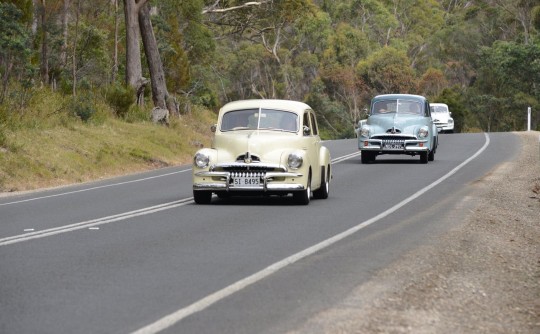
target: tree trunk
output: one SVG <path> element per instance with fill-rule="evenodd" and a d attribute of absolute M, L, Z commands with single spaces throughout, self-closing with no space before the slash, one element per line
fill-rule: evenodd
<path fill-rule="evenodd" d="M 111 81 L 113 85 L 116 81 L 116 79 L 118 72 L 118 33 L 119 29 L 118 10 L 118 0 L 114 0 L 114 23 L 115 27 L 114 34 L 114 46 L 113 63 L 113 67 Z"/>
<path fill-rule="evenodd" d="M 147 60 L 150 73 L 150 78 L 152 91 L 152 95 L 154 106 L 160 108 L 169 110 L 169 113 L 177 115 L 178 113 L 172 100 L 169 95 L 166 85 L 165 76 L 159 52 L 150 17 L 150 9 L 148 4 L 145 4 L 139 12 L 139 24 L 145 53 Z"/>
<path fill-rule="evenodd" d="M 70 0 L 64 0 L 63 4 L 62 19 L 62 33 L 63 37 L 62 41 L 60 58 L 61 60 L 61 67 L 65 67 L 67 63 L 67 57 L 68 49 L 67 51 L 68 43 L 68 28 L 69 14 L 69 10 Z"/>
<path fill-rule="evenodd" d="M 143 5 L 146 4 L 147 0 L 123 0 L 126 25 L 126 83 L 135 89 L 137 93 L 137 100 L 140 104 L 142 93 L 147 82 L 145 78 L 142 77 L 142 69 L 140 47 L 140 31 L 138 19 L 138 14 Z"/>
<path fill-rule="evenodd" d="M 73 83 L 72 90 L 72 94 L 75 98 L 76 95 L 77 79 L 77 53 L 76 55 L 77 49 L 78 35 L 79 17 L 81 4 L 81 0 L 78 0 L 76 12 L 75 34 L 73 43 L 72 56 L 72 77 Z"/>
<path fill-rule="evenodd" d="M 48 52 L 48 36 L 46 10 L 46 0 L 41 0 L 41 16 L 40 14 L 41 21 L 42 37 L 41 44 L 41 59 L 40 70 L 42 79 L 45 84 L 49 84 L 49 75 Z"/>

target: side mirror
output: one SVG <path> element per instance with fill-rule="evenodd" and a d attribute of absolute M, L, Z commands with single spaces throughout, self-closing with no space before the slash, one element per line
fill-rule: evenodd
<path fill-rule="evenodd" d="M 217 124 L 213 124 L 210 128 L 211 132 L 215 133 L 217 129 Z"/>
<path fill-rule="evenodd" d="M 311 135 L 311 131 L 309 127 L 308 126 L 304 126 L 303 129 L 303 134 L 304 136 L 308 136 Z"/>

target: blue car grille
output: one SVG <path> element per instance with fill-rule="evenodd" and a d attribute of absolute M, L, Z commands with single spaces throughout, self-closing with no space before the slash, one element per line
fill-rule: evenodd
<path fill-rule="evenodd" d="M 373 139 L 379 139 L 384 141 L 382 142 L 387 142 L 387 140 L 390 144 L 393 141 L 397 141 L 402 143 L 406 140 L 413 140 L 418 139 L 414 136 L 398 135 L 376 135 L 370 138 Z"/>
<path fill-rule="evenodd" d="M 405 141 L 403 140 L 389 139 L 385 139 L 381 142 L 385 145 L 390 145 L 388 144 L 397 145 L 401 145 L 403 146 Z"/>

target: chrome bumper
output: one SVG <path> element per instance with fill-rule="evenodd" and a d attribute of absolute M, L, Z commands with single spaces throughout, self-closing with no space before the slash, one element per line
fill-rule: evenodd
<path fill-rule="evenodd" d="M 203 171 L 194 173 L 194 177 L 215 178 L 220 178 L 220 180 L 213 180 L 206 182 L 193 182 L 193 190 L 224 191 L 289 191 L 304 190 L 304 185 L 297 183 L 289 183 L 285 182 L 273 183 L 274 178 L 284 178 L 288 179 L 293 178 L 298 178 L 304 175 L 300 173 L 286 172 L 268 172 L 264 175 L 261 176 L 261 185 L 257 187 L 239 187 L 231 186 L 231 172 L 226 172 Z"/>
<path fill-rule="evenodd" d="M 427 147 L 428 140 L 404 140 L 403 146 L 399 148 L 385 148 L 383 142 L 385 141 L 381 139 L 359 139 L 359 142 L 363 143 L 367 141 L 367 146 L 358 145 L 361 151 L 375 151 L 385 153 L 407 153 L 424 152 L 429 151 L 429 147 Z M 424 146 L 417 146 L 421 144 Z"/>

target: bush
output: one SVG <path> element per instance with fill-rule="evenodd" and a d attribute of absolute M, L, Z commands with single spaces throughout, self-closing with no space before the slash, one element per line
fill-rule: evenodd
<path fill-rule="evenodd" d="M 109 104 L 114 110 L 116 115 L 120 117 L 123 117 L 127 115 L 129 111 L 131 106 L 135 103 L 135 94 L 134 90 L 130 87 L 126 87 L 119 85 L 114 85 L 109 88 L 106 93 L 106 99 Z"/>
<path fill-rule="evenodd" d="M 92 102 L 91 98 L 85 96 L 82 97 L 77 99 L 72 99 L 69 104 L 70 112 L 80 119 L 84 122 L 88 122 L 89 119 L 96 113 L 96 109 Z"/>

